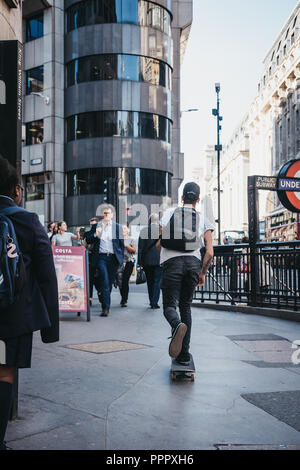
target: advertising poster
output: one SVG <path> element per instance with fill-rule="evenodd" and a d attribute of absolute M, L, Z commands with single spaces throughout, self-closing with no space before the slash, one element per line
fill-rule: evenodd
<path fill-rule="evenodd" d="M 71 247 L 56 246 L 52 247 L 58 283 L 59 299 L 59 312 L 87 312 L 87 285 L 86 270 L 85 247 Z"/>

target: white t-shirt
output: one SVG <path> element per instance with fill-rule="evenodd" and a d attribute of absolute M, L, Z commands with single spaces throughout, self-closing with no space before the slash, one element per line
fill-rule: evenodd
<path fill-rule="evenodd" d="M 72 246 L 72 238 L 74 235 L 73 233 L 69 232 L 65 232 L 62 234 L 58 234 L 54 235 L 52 239 L 52 243 L 55 242 L 55 245 L 58 246 Z"/>
<path fill-rule="evenodd" d="M 204 247 L 204 240 L 203 238 L 205 233 L 209 230 L 214 231 L 215 228 L 213 223 L 212 223 L 203 215 L 198 212 L 200 218 L 199 225 L 199 232 L 198 236 L 203 240 L 202 246 L 198 249 L 194 251 L 190 252 L 184 252 L 172 250 L 162 247 L 161 246 L 160 259 L 160 263 L 162 264 L 168 260 L 175 257 L 182 256 L 194 256 L 201 260 L 201 255 L 200 250 L 203 245 Z M 170 219 L 174 212 L 177 207 L 173 207 L 166 210 L 163 215 L 160 221 L 160 225 L 163 227 L 167 225 Z"/>

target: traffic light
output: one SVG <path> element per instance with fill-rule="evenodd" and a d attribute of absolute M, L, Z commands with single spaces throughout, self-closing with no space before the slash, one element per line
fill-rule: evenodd
<path fill-rule="evenodd" d="M 103 198 L 104 202 L 108 202 L 108 179 L 105 179 L 104 182 L 104 191 L 103 189 L 104 196 Z"/>

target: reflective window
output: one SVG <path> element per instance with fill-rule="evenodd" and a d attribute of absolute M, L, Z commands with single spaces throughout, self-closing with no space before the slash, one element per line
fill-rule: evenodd
<path fill-rule="evenodd" d="M 39 92 L 43 91 L 44 85 L 44 66 L 40 66 L 26 71 L 26 93 L 27 95 L 33 92 Z"/>
<path fill-rule="evenodd" d="M 67 119 L 67 141 L 77 140 L 86 138 L 107 137 L 119 136 L 123 137 L 144 138 L 163 140 L 170 143 L 171 139 L 171 121 L 164 117 L 156 114 L 127 111 L 98 111 L 78 114 Z"/>
<path fill-rule="evenodd" d="M 29 41 L 42 37 L 44 33 L 43 17 L 43 13 L 40 13 L 42 14 L 29 18 L 26 19 L 26 41 Z"/>
<path fill-rule="evenodd" d="M 43 135 L 44 127 L 43 120 L 38 120 L 28 123 L 26 123 L 26 145 L 30 145 L 39 144 L 43 142 Z"/>
<path fill-rule="evenodd" d="M 34 174 L 36 175 L 31 175 L 26 177 L 26 189 L 25 200 L 28 201 L 32 201 L 45 199 L 44 198 L 45 193 L 44 188 L 44 174 Z"/>
<path fill-rule="evenodd" d="M 67 9 L 67 32 L 80 27 L 91 24 L 118 23 L 126 23 L 137 24 L 154 28 L 171 35 L 171 16 L 168 10 L 157 4 L 147 0 L 86 0 L 76 3 Z"/>
<path fill-rule="evenodd" d="M 114 79 L 147 82 L 158 86 L 159 85 L 167 88 L 171 88 L 171 76 L 172 70 L 165 62 L 148 57 L 123 54 L 106 54 L 104 55 L 96 55 L 79 58 L 74 60 L 67 65 L 67 85 L 71 86 L 78 83 L 99 80 L 110 80 Z"/>
<path fill-rule="evenodd" d="M 67 173 L 67 197 L 91 194 L 106 194 L 109 198 L 110 192 L 117 193 L 121 195 L 132 194 L 154 195 L 161 196 L 171 196 L 171 181 L 172 175 L 166 172 L 157 170 L 133 168 L 93 168 L 89 169 L 75 170 Z"/>

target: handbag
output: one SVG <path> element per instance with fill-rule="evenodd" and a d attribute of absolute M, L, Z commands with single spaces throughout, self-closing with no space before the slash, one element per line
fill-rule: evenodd
<path fill-rule="evenodd" d="M 142 284 L 146 282 L 146 276 L 144 271 L 142 267 L 141 266 L 137 266 L 136 283 L 137 285 Z"/>

